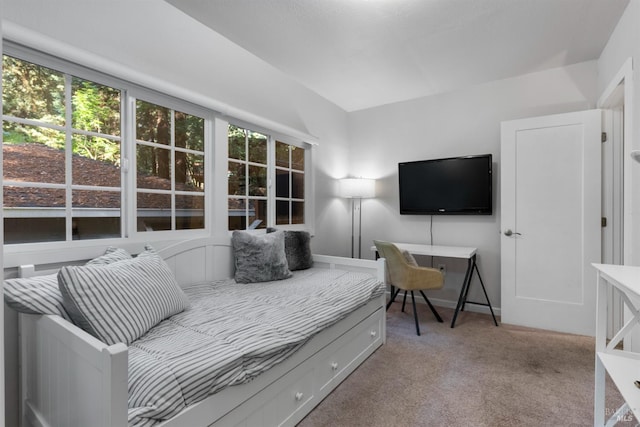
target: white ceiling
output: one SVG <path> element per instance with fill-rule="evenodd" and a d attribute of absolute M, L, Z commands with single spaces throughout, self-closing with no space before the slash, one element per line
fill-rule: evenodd
<path fill-rule="evenodd" d="M 457 88 L 596 59 L 600 54 L 629 0 L 165 0 L 348 112 L 449 91 Z"/>

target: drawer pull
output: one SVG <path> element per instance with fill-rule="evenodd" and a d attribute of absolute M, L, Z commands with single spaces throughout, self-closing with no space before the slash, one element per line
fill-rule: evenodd
<path fill-rule="evenodd" d="M 302 392 L 297 392 L 295 395 L 295 400 L 299 402 L 300 401 L 301 401 L 304 395 Z"/>
<path fill-rule="evenodd" d="M 332 362 L 330 365 L 332 370 L 335 371 L 338 369 L 338 363 L 336 362 Z"/>
<path fill-rule="evenodd" d="M 375 338 L 377 335 L 377 331 L 373 330 L 370 332 L 370 336 L 373 338 Z"/>

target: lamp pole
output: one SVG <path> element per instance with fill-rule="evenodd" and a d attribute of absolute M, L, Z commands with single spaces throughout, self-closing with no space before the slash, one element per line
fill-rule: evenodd
<path fill-rule="evenodd" d="M 358 209 L 358 258 L 361 258 L 361 250 L 362 244 L 361 229 L 362 231 L 361 223 L 362 219 L 361 208 L 362 198 L 369 198 L 375 196 L 375 181 L 372 179 L 356 178 L 346 178 L 340 180 L 340 192 L 342 197 L 351 198 L 351 257 L 355 258 L 355 210 Z"/>

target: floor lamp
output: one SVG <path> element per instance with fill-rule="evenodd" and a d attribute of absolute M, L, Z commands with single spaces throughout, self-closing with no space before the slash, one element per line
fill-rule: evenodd
<path fill-rule="evenodd" d="M 375 195 L 375 180 L 362 178 L 346 178 L 340 180 L 340 195 L 345 198 L 351 198 L 351 204 L 351 257 L 354 258 L 354 253 L 355 241 L 354 237 L 355 225 L 355 217 L 356 205 L 358 212 L 358 258 L 361 258 L 361 217 L 361 203 L 363 198 L 373 198 Z"/>

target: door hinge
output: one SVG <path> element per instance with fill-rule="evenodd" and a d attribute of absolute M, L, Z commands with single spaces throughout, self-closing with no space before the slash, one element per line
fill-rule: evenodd
<path fill-rule="evenodd" d="M 607 219 L 606 217 L 602 217 L 601 220 L 601 227 L 606 227 L 607 225 Z"/>
<path fill-rule="evenodd" d="M 601 142 L 603 143 L 607 141 L 607 134 L 606 132 L 602 132 L 601 135 Z"/>

